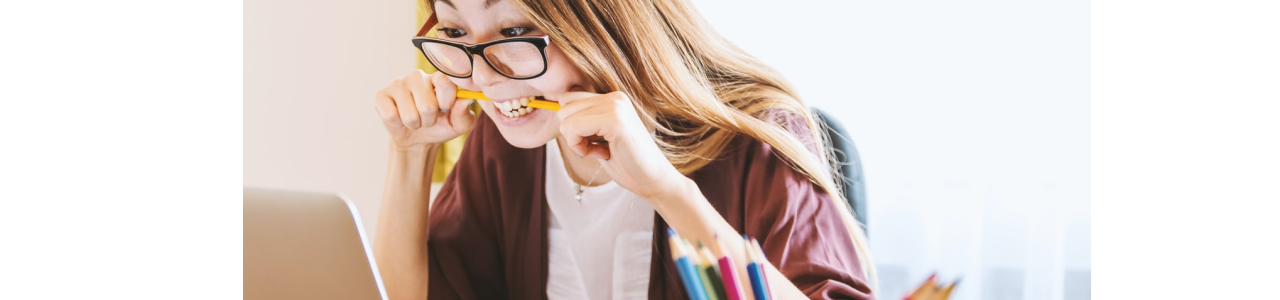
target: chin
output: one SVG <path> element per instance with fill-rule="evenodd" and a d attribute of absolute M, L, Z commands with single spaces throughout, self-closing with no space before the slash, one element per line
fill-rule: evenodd
<path fill-rule="evenodd" d="M 559 123 L 555 111 L 536 109 L 531 109 L 522 114 L 518 113 L 504 114 L 499 112 L 500 106 L 490 103 L 482 106 L 485 112 L 492 119 L 507 142 L 517 148 L 530 149 L 544 146 L 559 134 Z"/>

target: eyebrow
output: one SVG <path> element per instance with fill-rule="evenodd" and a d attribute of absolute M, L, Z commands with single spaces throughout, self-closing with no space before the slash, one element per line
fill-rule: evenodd
<path fill-rule="evenodd" d="M 483 3 L 483 8 L 487 9 L 493 5 L 503 0 L 486 0 L 484 4 Z M 452 0 L 435 0 L 436 2 L 440 2 L 445 4 L 456 10 L 457 9 L 451 1 Z"/>

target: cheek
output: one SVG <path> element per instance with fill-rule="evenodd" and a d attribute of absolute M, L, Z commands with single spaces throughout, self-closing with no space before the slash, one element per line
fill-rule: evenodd
<path fill-rule="evenodd" d="M 578 85 L 585 87 L 585 77 L 567 57 L 556 46 L 549 46 L 547 50 L 548 67 L 547 72 L 544 76 L 534 79 L 533 85 L 546 94 L 556 94 L 570 90 L 573 86 Z"/>

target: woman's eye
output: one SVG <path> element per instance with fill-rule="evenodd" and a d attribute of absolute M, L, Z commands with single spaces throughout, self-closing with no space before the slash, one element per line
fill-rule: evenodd
<path fill-rule="evenodd" d="M 508 37 L 514 37 L 523 35 L 529 32 L 531 28 L 523 27 L 517 27 L 515 28 L 506 28 L 501 30 L 500 32 L 503 36 Z"/>
<path fill-rule="evenodd" d="M 441 28 L 437 31 L 441 33 L 450 38 L 458 38 L 463 36 L 467 33 L 466 32 L 460 29 L 450 28 Z"/>

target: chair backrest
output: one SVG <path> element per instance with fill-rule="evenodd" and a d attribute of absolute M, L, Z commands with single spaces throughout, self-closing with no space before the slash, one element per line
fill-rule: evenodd
<path fill-rule="evenodd" d="M 812 109 L 817 124 L 828 138 L 828 142 L 825 146 L 835 155 L 831 166 L 836 183 L 842 187 L 844 197 L 848 203 L 849 208 L 859 223 L 863 224 L 864 234 L 867 229 L 867 211 L 866 206 L 867 200 L 864 174 L 859 155 L 853 142 L 842 124 L 830 114 L 816 107 Z"/>

